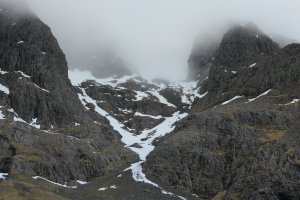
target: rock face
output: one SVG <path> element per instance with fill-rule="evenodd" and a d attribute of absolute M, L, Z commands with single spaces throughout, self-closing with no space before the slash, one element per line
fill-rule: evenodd
<path fill-rule="evenodd" d="M 10 99 L 12 108 L 16 111 L 21 118 L 28 122 L 37 118 L 39 123 L 43 128 L 47 128 L 58 126 L 65 124 L 91 120 L 84 111 L 83 107 L 78 99 L 68 78 L 68 71 L 66 59 L 56 40 L 53 36 L 50 29 L 34 15 L 29 13 L 21 14 L 9 9 L 1 12 L 0 47 L 0 65 L 2 70 L 10 72 L 3 77 L 3 79 L 10 90 L 9 100 Z"/>
<path fill-rule="evenodd" d="M 238 66 L 235 65 L 242 63 L 246 63 L 250 60 L 255 60 L 256 56 L 263 54 L 266 54 L 278 49 L 278 45 L 274 42 L 267 36 L 258 29 L 255 25 L 248 24 L 246 25 L 242 25 L 236 26 L 231 29 L 224 35 L 220 45 L 216 53 L 215 57 L 215 61 L 214 63 L 218 66 L 224 66 L 228 67 L 233 70 Z"/>
<path fill-rule="evenodd" d="M 22 173 L 30 177 L 39 176 L 61 183 L 77 180 L 87 180 L 94 177 L 100 176 L 125 164 L 134 157 L 132 153 L 122 147 L 119 137 L 105 119 L 86 109 L 79 100 L 76 90 L 69 81 L 67 63 L 65 56 L 60 48 L 49 27 L 27 9 L 16 9 L 9 4 L 1 5 L 0 17 L 0 65 L 1 69 L 0 78 L 0 109 L 1 114 L 0 129 L 0 144 L 1 148 L 0 159 L 0 172 L 6 172 L 11 174 Z"/>
<path fill-rule="evenodd" d="M 214 54 L 218 47 L 218 40 L 215 38 L 208 37 L 207 39 L 196 40 L 194 43 L 192 51 L 190 56 L 188 60 L 189 68 L 188 80 L 199 80 L 199 82 L 202 82 L 208 75 L 208 73 L 214 59 Z"/>
<path fill-rule="evenodd" d="M 183 192 L 196 194 L 205 199 L 275 199 L 296 199 L 300 198 L 299 166 L 300 146 L 298 137 L 300 124 L 299 117 L 300 81 L 300 44 L 292 44 L 281 49 L 265 35 L 250 28 L 242 27 L 232 28 L 224 37 L 217 51 L 209 73 L 209 77 L 202 86 L 202 92 L 209 92 L 194 104 L 190 115 L 178 125 L 176 130 L 170 135 L 166 137 L 148 157 L 145 165 L 146 173 L 164 183 L 174 187 Z"/>
<path fill-rule="evenodd" d="M 124 124 L 127 130 L 139 134 L 144 130 L 153 128 L 163 121 L 166 117 L 170 117 L 175 111 L 185 111 L 189 106 L 189 104 L 182 102 L 182 98 L 183 94 L 180 88 L 170 88 L 167 83 L 164 84 L 155 82 L 151 83 L 138 77 L 132 76 L 123 81 L 117 78 L 113 79 L 109 82 L 96 82 L 91 80 L 81 83 L 79 87 L 85 91 L 87 95 L 96 101 L 98 106 L 103 109 L 113 117 L 123 124 Z M 165 98 L 165 101 L 160 100 Z M 92 105 L 91 109 L 94 109 Z M 171 102 L 167 104 L 166 102 Z"/>

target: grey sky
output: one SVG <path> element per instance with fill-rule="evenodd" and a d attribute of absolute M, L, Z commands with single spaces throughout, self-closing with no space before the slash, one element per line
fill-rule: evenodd
<path fill-rule="evenodd" d="M 84 63 L 80 62 L 80 53 L 85 52 L 89 53 L 91 49 L 104 47 L 106 43 L 115 47 L 131 66 L 135 67 L 145 75 L 152 76 L 159 76 L 176 79 L 184 78 L 186 71 L 188 58 L 195 36 L 200 33 L 213 35 L 220 32 L 231 22 L 237 22 L 241 23 L 251 21 L 257 24 L 266 34 L 277 34 L 300 41 L 300 0 L 295 0 L 29 0 L 31 7 L 44 22 L 48 24 L 59 41 L 68 58 L 70 68 L 75 67 L 85 68 Z"/>

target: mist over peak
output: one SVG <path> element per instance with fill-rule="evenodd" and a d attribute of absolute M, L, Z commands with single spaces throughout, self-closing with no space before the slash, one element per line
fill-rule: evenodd
<path fill-rule="evenodd" d="M 0 0 L 0 5 L 1 9 L 7 12 L 7 11 L 14 10 L 12 11 L 22 13 L 26 13 L 30 12 L 29 5 L 27 1 L 25 0 Z"/>
<path fill-rule="evenodd" d="M 174 0 L 159 1 L 155 0 L 138 1 L 134 0 L 121 1 L 115 0 L 95 0 L 85 1 L 79 0 L 75 1 L 71 0 L 28 0 L 30 6 L 39 17 L 51 27 L 67 57 L 70 68 L 90 69 L 84 57 L 93 57 L 95 47 L 105 49 L 109 46 L 113 46 L 116 54 L 121 57 L 124 62 L 128 63 L 127 67 L 137 69 L 143 76 L 164 78 L 176 80 L 186 78 L 187 70 L 187 62 L 196 37 L 201 44 L 201 37 L 205 42 L 207 38 L 202 35 L 208 35 L 219 40 L 229 27 L 236 23 L 241 24 L 250 21 L 257 25 L 268 35 L 279 35 L 285 38 L 291 38 L 289 41 L 300 40 L 300 28 L 294 25 L 299 22 L 300 16 L 298 10 L 300 2 L 291 0 L 283 1 L 273 1 L 269 0 L 261 1 L 256 0 L 252 1 L 224 0 L 217 1 L 191 0 L 184 1 Z"/>

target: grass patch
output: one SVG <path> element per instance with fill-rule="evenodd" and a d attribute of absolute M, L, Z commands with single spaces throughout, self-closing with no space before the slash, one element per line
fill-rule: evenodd
<path fill-rule="evenodd" d="M 222 191 L 218 193 L 210 200 L 221 200 L 225 197 L 226 193 L 226 191 Z"/>
<path fill-rule="evenodd" d="M 294 155 L 295 149 L 296 148 L 289 148 L 286 152 L 286 154 L 290 156 Z"/>
<path fill-rule="evenodd" d="M 260 139 L 260 143 L 263 144 L 267 143 L 271 141 L 275 141 L 281 139 L 285 134 L 285 132 L 281 130 L 280 130 L 272 129 L 274 130 L 269 130 L 264 132 L 264 136 L 261 138 Z"/>
<path fill-rule="evenodd" d="M 211 155 L 219 157 L 223 157 L 227 155 L 228 151 L 229 150 L 216 150 L 218 151 L 211 152 Z"/>
<path fill-rule="evenodd" d="M 49 187 L 31 179 L 19 174 L 14 174 L 14 175 L 5 181 L 0 182 L 0 200 L 41 200 L 39 199 L 48 200 L 64 200 L 66 199 L 58 195 L 53 191 L 51 191 Z"/>

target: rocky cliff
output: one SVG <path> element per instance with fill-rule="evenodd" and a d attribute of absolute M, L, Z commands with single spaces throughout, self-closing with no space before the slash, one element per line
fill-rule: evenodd
<path fill-rule="evenodd" d="M 13 175 L 21 173 L 30 177 L 40 176 L 56 182 L 62 183 L 79 180 L 85 180 L 102 175 L 126 163 L 132 155 L 129 151 L 123 148 L 119 137 L 105 119 L 86 109 L 80 101 L 77 94 L 68 77 L 68 70 L 66 58 L 59 46 L 49 27 L 27 9 L 16 8 L 9 4 L 1 4 L 0 17 L 0 65 L 1 69 L 0 80 L 0 107 L 1 111 L 0 130 L 0 144 L 1 148 L 0 159 L 0 171 Z"/>
<path fill-rule="evenodd" d="M 300 44 L 291 44 L 281 49 L 268 37 L 253 27 L 239 26 L 227 31 L 219 47 L 215 53 L 215 58 L 210 69 L 209 76 L 202 86 L 202 93 L 207 92 L 205 96 L 194 104 L 190 115 L 180 123 L 172 134 L 164 138 L 161 144 L 149 155 L 145 166 L 147 173 L 157 180 L 174 187 L 181 191 L 195 194 L 204 199 L 295 199 L 300 197 L 299 166 L 299 106 L 300 92 L 299 88 L 300 82 Z"/>

